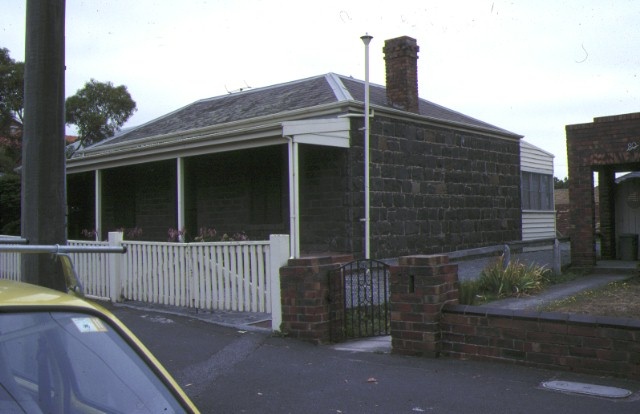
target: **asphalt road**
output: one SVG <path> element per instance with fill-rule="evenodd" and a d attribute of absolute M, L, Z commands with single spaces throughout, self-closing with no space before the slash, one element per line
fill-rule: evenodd
<path fill-rule="evenodd" d="M 245 331 L 224 327 L 188 317 L 117 306 L 108 306 L 151 350 L 179 382 L 203 413 L 492 413 L 640 413 L 640 382 L 528 368 L 513 365 L 454 360 L 446 358 L 430 359 L 383 354 L 337 351 L 328 346 L 318 346 L 291 339 L 275 337 L 265 332 Z M 632 395 L 623 399 L 612 399 L 555 392 L 542 388 L 541 383 L 550 380 L 572 381 L 621 388 L 633 391 Z"/>

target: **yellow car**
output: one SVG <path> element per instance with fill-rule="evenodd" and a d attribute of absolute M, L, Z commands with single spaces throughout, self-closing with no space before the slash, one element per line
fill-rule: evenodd
<path fill-rule="evenodd" d="M 105 309 L 76 296 L 29 284 L 0 279 L 0 413 L 124 413 L 198 413 L 197 409 L 182 390 L 150 352 L 115 316 Z"/>

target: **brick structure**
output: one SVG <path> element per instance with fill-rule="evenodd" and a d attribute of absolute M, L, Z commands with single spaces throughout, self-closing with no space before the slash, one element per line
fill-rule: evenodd
<path fill-rule="evenodd" d="M 597 171 L 598 176 L 600 228 L 603 259 L 614 259 L 616 255 L 615 217 L 613 195 L 615 172 L 640 169 L 640 113 L 627 114 L 595 118 L 592 123 L 572 125 L 566 125 L 568 166 L 570 187 L 569 191 L 571 218 L 570 236 L 572 241 L 572 265 L 579 267 L 591 267 L 595 265 L 596 255 L 595 247 L 596 227 L 596 208 L 594 200 L 594 184 L 593 173 Z"/>
<path fill-rule="evenodd" d="M 443 355 L 457 358 L 505 362 L 550 369 L 559 369 L 591 374 L 640 379 L 640 321 L 626 319 L 529 311 L 519 311 L 472 306 L 450 305 L 444 307 L 441 322 Z"/>
<path fill-rule="evenodd" d="M 440 320 L 442 307 L 448 303 L 457 303 L 458 299 L 457 278 L 457 265 L 449 264 L 447 255 L 433 255 L 429 256 L 411 256 L 401 257 L 397 266 L 392 266 L 390 270 L 390 303 L 392 347 L 394 353 L 407 355 L 437 357 L 441 350 L 441 335 Z"/>
<path fill-rule="evenodd" d="M 558 237 L 566 237 L 569 235 L 570 223 L 570 215 L 569 192 L 568 188 L 554 189 L 554 204 L 556 212 L 556 229 Z"/>
<path fill-rule="evenodd" d="M 387 69 L 386 74 L 387 96 L 388 102 L 391 106 L 411 112 L 418 113 L 419 109 L 418 91 L 417 62 L 419 48 L 415 39 L 405 36 L 398 38 L 387 40 L 383 49 Z"/>
<path fill-rule="evenodd" d="M 281 332 L 291 337 L 319 344 L 329 342 L 331 338 L 331 310 L 329 298 L 329 279 L 333 271 L 338 269 L 341 264 L 354 260 L 352 256 L 347 255 L 343 256 L 334 256 L 312 257 L 289 260 L 288 264 L 280 269 L 282 317 Z"/>
<path fill-rule="evenodd" d="M 413 254 L 433 254 L 497 244 L 521 239 L 522 212 L 521 207 L 519 142 L 449 129 L 391 118 L 376 116 L 371 123 L 370 166 L 371 188 L 371 248 L 378 258 L 394 257 Z M 354 141 L 354 146 L 361 146 L 361 133 Z M 358 163 L 353 172 L 358 177 L 362 164 Z M 355 220 L 360 217 L 361 210 L 357 208 Z"/>
<path fill-rule="evenodd" d="M 390 272 L 390 294 L 392 352 L 407 355 L 433 357 L 441 356 L 509 363 L 552 369 L 559 369 L 598 375 L 604 375 L 640 379 L 640 321 L 629 319 L 495 308 L 488 306 L 458 305 L 457 265 L 449 265 L 447 255 L 401 257 L 398 266 L 392 266 Z"/>
<path fill-rule="evenodd" d="M 103 174 L 104 189 L 103 194 L 103 229 L 105 233 L 122 228 L 129 229 L 137 227 L 143 230 L 137 240 L 166 241 L 168 237 L 169 223 L 175 223 L 176 212 L 174 208 L 176 196 L 171 190 L 175 185 L 175 164 L 166 161 L 150 164 L 132 166 L 126 169 L 110 170 Z"/>

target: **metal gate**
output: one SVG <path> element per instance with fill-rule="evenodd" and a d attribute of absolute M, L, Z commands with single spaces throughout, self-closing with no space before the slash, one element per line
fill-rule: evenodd
<path fill-rule="evenodd" d="M 380 261 L 367 259 L 351 262 L 339 268 L 330 279 L 332 312 L 332 341 L 338 341 L 355 338 L 390 335 L 389 291 L 389 265 Z"/>

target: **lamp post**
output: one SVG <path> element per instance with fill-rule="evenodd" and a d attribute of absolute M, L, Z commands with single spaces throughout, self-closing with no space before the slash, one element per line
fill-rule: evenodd
<path fill-rule="evenodd" d="M 365 212 L 365 235 L 364 239 L 365 249 L 365 259 L 370 259 L 370 207 L 369 162 L 369 103 L 369 44 L 373 37 L 367 34 L 360 37 L 365 46 L 365 73 L 364 124 L 364 163 L 365 167 L 364 174 Z"/>

